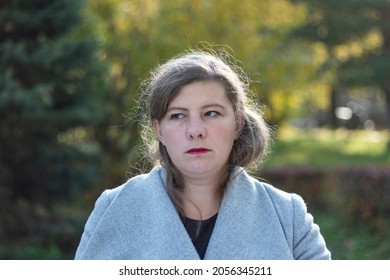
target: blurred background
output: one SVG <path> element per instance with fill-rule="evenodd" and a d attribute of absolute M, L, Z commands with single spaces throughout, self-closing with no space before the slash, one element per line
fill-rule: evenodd
<path fill-rule="evenodd" d="M 0 0 L 0 259 L 72 259 L 87 219 L 99 194 L 105 189 L 117 186 L 149 166 L 140 153 L 139 123 L 134 117 L 140 85 L 150 69 L 159 63 L 191 48 L 225 49 L 235 57 L 253 82 L 252 89 L 260 103 L 266 106 L 266 119 L 276 130 L 271 153 L 256 176 L 278 187 L 302 195 L 321 230 L 335 259 L 390 259 L 390 140 L 390 0 L 219 0 L 180 1 L 176 0 L 6 0 Z"/>

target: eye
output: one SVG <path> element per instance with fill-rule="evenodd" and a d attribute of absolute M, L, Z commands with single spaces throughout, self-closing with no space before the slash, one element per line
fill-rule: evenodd
<path fill-rule="evenodd" d="M 214 117 L 220 115 L 220 113 L 216 111 L 209 111 L 205 113 L 205 116 L 210 117 Z"/>
<path fill-rule="evenodd" d="M 181 119 L 185 118 L 185 115 L 181 113 L 174 113 L 176 114 L 172 114 L 170 117 L 170 119 Z"/>

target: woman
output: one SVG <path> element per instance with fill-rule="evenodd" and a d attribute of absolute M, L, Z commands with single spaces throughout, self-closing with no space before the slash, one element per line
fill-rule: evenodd
<path fill-rule="evenodd" d="M 330 259 L 330 253 L 327 249 L 318 227 L 308 213 L 301 197 L 281 191 L 248 175 L 244 168 L 259 161 L 266 154 L 270 132 L 260 113 L 250 109 L 247 97 L 248 85 L 240 75 L 237 67 L 231 66 L 216 55 L 195 51 L 176 57 L 157 67 L 145 84 L 144 97 L 149 121 L 155 135 L 150 148 L 151 154 L 158 164 L 147 174 L 136 176 L 121 186 L 104 192 L 97 201 L 94 209 L 86 224 L 76 255 L 76 259 Z"/>

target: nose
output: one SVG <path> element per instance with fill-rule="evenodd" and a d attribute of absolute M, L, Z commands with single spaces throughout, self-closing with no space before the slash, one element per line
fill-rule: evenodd
<path fill-rule="evenodd" d="M 202 139 L 206 137 L 206 129 L 202 121 L 200 120 L 195 119 L 191 119 L 188 123 L 187 134 L 188 139 L 192 140 L 198 138 Z"/>

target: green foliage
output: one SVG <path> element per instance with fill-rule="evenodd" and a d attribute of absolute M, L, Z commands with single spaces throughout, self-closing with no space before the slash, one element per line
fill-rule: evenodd
<path fill-rule="evenodd" d="M 292 35 L 304 38 L 313 41 L 318 41 L 330 46 L 334 46 L 346 43 L 347 41 L 355 38 L 364 35 L 380 25 L 380 18 L 376 12 L 389 3 L 388 0 L 362 0 L 358 1 L 354 0 L 339 1 L 335 0 L 290 0 L 294 3 L 304 2 L 308 8 L 308 21 L 302 26 L 294 31 Z"/>
<path fill-rule="evenodd" d="M 72 188 L 78 188 L 91 184 L 90 178 L 83 176 L 92 164 L 88 159 L 89 155 L 80 149 L 76 149 L 59 140 L 60 136 L 68 133 L 72 129 L 83 126 L 90 126 L 97 123 L 105 114 L 99 99 L 99 69 L 95 58 L 96 46 L 91 37 L 73 38 L 71 31 L 77 27 L 79 9 L 81 1 L 57 1 L 53 3 L 41 0 L 24 3 L 17 1 L 9 1 L 1 6 L 0 21 L 6 27 L 0 39 L 1 56 L 0 67 L 0 165 L 9 179 L 8 183 L 15 195 L 46 200 L 52 195 L 63 198 L 69 197 Z M 52 193 L 45 197 L 45 192 Z"/>
<path fill-rule="evenodd" d="M 50 208 L 43 205 L 20 198 L 13 202 L 13 207 L 9 207 L 6 213 L 1 213 L 2 223 L 1 233 L 2 241 L 0 245 L 0 259 L 35 259 L 39 260 L 62 259 L 73 259 L 85 222 L 85 213 L 79 210 L 77 205 L 61 203 L 56 201 Z M 7 233 L 7 239 L 3 236 Z M 3 225 L 8 227 L 4 229 Z"/>
<path fill-rule="evenodd" d="M 267 168 L 262 170 L 258 176 L 262 178 L 262 180 L 290 193 L 296 193 L 302 196 L 310 209 L 324 210 L 326 207 L 325 195 L 326 191 L 326 172 L 317 168 L 306 166 L 287 166 L 283 167 Z"/>
<path fill-rule="evenodd" d="M 315 44 L 320 43 L 326 51 L 327 57 L 319 68 L 316 79 L 327 79 L 332 85 L 332 99 L 336 100 L 337 91 L 341 88 L 364 87 L 369 86 L 379 88 L 384 92 L 388 112 L 390 112 L 390 88 L 388 76 L 390 69 L 390 2 L 386 0 L 363 0 L 359 1 L 353 0 L 340 1 L 332 0 L 290 0 L 294 3 L 305 3 L 308 10 L 308 17 L 306 22 L 290 33 L 293 41 L 299 38 Z M 332 102 L 331 112 L 334 112 L 336 104 Z M 333 118 L 333 126 L 337 124 Z"/>
<path fill-rule="evenodd" d="M 331 174 L 334 194 L 333 202 L 334 201 L 340 215 L 344 215 L 349 223 L 356 224 L 362 223 L 366 224 L 373 230 L 382 232 L 386 231 L 383 219 L 389 216 L 390 212 L 390 165 L 369 165 L 371 166 L 347 167 L 339 167 Z"/>
<path fill-rule="evenodd" d="M 92 36 L 77 33 L 83 1 L 76 0 L 72 1 L 63 0 L 57 1 L 38 0 L 24 1 L 13 0 L 0 3 L 0 25 L 2 29 L 0 36 L 0 199 L 1 208 L 0 219 L 0 244 L 11 243 L 19 238 L 26 239 L 39 236 L 42 231 L 35 230 L 41 223 L 46 224 L 45 235 L 50 229 L 52 218 L 46 215 L 41 220 L 34 214 L 36 209 L 51 212 L 54 204 L 60 201 L 76 201 L 81 191 L 94 185 L 98 178 L 99 165 L 97 159 L 99 148 L 94 139 L 93 129 L 106 114 L 102 97 L 104 93 L 104 83 L 101 78 L 103 68 L 97 58 L 97 44 Z"/>

